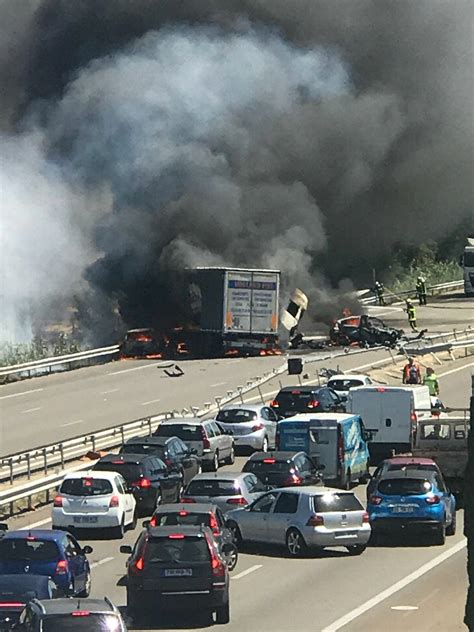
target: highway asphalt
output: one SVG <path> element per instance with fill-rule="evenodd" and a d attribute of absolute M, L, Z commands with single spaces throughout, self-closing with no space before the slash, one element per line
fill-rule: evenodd
<path fill-rule="evenodd" d="M 338 630 L 373 632 L 400 630 L 407 632 L 433 631 L 452 632 L 465 629 L 462 622 L 467 581 L 465 572 L 466 554 L 463 532 L 463 511 L 459 509 L 457 535 L 448 538 L 444 546 L 419 545 L 405 539 L 395 544 L 386 542 L 382 546 L 370 547 L 359 557 L 348 556 L 343 550 L 334 549 L 319 555 L 296 560 L 286 558 L 284 551 L 274 548 L 250 548 L 241 554 L 238 565 L 232 573 L 231 590 L 231 622 L 224 628 L 230 632 L 286 632 L 296 630 L 303 632 L 332 632 Z M 121 607 L 125 604 L 124 572 L 125 557 L 119 553 L 119 540 L 83 540 L 93 547 L 93 596 L 100 597 L 106 595 Z M 467 358 L 440 371 L 442 396 L 448 406 L 467 406 L 473 359 Z M 158 614 L 156 620 L 143 630 L 210 629 L 188 613 L 181 613 L 177 618 Z M 49 509 L 45 509 L 10 521 L 10 528 L 49 525 Z M 123 543 L 132 544 L 140 531 L 126 533 Z M 226 469 L 240 469 L 244 459 L 239 456 L 235 465 Z M 361 499 L 365 498 L 364 488 L 360 486 L 354 489 Z"/>

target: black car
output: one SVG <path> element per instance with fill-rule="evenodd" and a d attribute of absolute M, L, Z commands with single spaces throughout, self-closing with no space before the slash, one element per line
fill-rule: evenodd
<path fill-rule="evenodd" d="M 121 474 L 135 497 L 138 510 L 142 515 L 153 512 L 155 506 L 161 502 L 176 502 L 180 497 L 182 486 L 181 476 L 177 473 L 169 473 L 165 463 L 155 455 L 131 454 L 108 454 L 100 459 L 94 466 L 93 470 L 106 471 L 114 471 Z"/>
<path fill-rule="evenodd" d="M 230 571 L 234 569 L 238 560 L 238 551 L 234 539 L 233 532 L 227 527 L 225 518 L 222 510 L 212 503 L 180 503 L 171 505 L 162 505 L 156 508 L 151 520 L 144 523 L 143 526 L 147 528 L 153 527 L 170 526 L 187 526 L 191 525 L 209 527 L 212 531 L 215 538 L 220 547 L 221 551 L 226 559 L 227 565 Z M 223 553 L 224 549 L 227 553 Z"/>
<path fill-rule="evenodd" d="M 35 598 L 48 600 L 56 597 L 59 593 L 57 586 L 50 577 L 32 574 L 10 575 L 0 575 L 0 631 L 11 630 L 18 621 L 21 613 L 28 602 Z"/>
<path fill-rule="evenodd" d="M 127 632 L 127 628 L 117 607 L 108 599 L 77 599 L 61 598 L 48 601 L 34 599 L 27 604 L 20 617 L 20 622 L 15 629 L 24 632 L 108 632 L 112 630 L 116 632 Z"/>
<path fill-rule="evenodd" d="M 152 329 L 146 328 L 128 330 L 120 347 L 120 353 L 122 358 L 134 358 L 138 357 L 153 358 L 161 358 L 166 346 L 162 337 L 158 335 Z"/>
<path fill-rule="evenodd" d="M 179 437 L 146 436 L 148 437 L 134 437 L 130 439 L 124 444 L 120 450 L 120 454 L 150 454 L 155 455 L 161 459 L 165 464 L 169 473 L 174 474 L 179 473 L 182 477 L 182 484 L 184 488 L 195 475 L 201 472 L 201 461 L 193 449 L 188 447 Z"/>
<path fill-rule="evenodd" d="M 317 465 L 313 461 L 306 453 L 302 452 L 275 451 L 267 453 L 255 453 L 247 460 L 242 469 L 243 472 L 251 472 L 265 485 L 269 487 L 278 487 L 308 485 L 315 485 L 321 482 L 321 475 Z"/>
<path fill-rule="evenodd" d="M 345 412 L 345 406 L 343 402 L 336 392 L 328 387 L 292 386 L 282 388 L 271 404 L 272 409 L 281 417 L 289 417 L 299 413 L 332 412 Z"/>
<path fill-rule="evenodd" d="M 221 624 L 228 623 L 230 619 L 229 600 L 229 574 L 226 562 L 210 528 L 198 526 L 151 527 L 140 535 L 134 547 L 121 545 L 120 552 L 130 554 L 127 564 L 128 571 L 127 582 L 127 613 L 136 621 L 142 617 L 151 614 L 153 610 L 158 613 L 163 607 L 175 607 L 181 610 L 206 610 L 210 613 L 216 613 L 216 621 Z"/>

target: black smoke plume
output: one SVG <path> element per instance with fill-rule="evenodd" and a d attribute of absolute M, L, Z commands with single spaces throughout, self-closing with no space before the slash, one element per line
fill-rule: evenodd
<path fill-rule="evenodd" d="M 180 307 L 175 298 L 176 276 L 185 266 L 213 264 L 281 268 L 288 288 L 300 286 L 310 295 L 314 320 L 327 320 L 334 309 L 330 286 L 371 283 L 371 270 L 385 260 L 393 245 L 441 238 L 458 220 L 472 216 L 472 4 L 467 1 L 339 0 L 210 0 L 190 1 L 64 0 L 5 0 L 0 7 L 0 57 L 2 148 L 6 217 L 20 220 L 7 235 L 4 251 L 18 261 L 20 271 L 10 267 L 4 286 L 12 322 L 20 306 L 37 314 L 47 309 L 51 298 L 77 296 L 81 319 L 97 342 L 105 341 L 116 327 L 116 304 L 127 326 L 174 322 Z"/>

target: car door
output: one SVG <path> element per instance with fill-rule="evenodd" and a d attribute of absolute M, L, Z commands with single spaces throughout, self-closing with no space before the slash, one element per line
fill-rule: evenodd
<path fill-rule="evenodd" d="M 437 490 L 442 499 L 443 504 L 445 508 L 445 515 L 446 519 L 445 524 L 447 525 L 451 524 L 453 510 L 451 500 L 451 496 L 446 486 L 442 477 L 437 473 L 435 473 L 433 478 L 437 488 Z"/>
<path fill-rule="evenodd" d="M 269 439 L 269 442 L 272 447 L 276 447 L 276 433 L 278 418 L 275 412 L 269 407 L 263 407 L 261 410 L 261 417 L 265 423 L 267 435 Z"/>
<path fill-rule="evenodd" d="M 182 467 L 184 486 L 198 473 L 199 465 L 199 461 L 195 455 L 190 452 L 190 449 L 182 440 L 178 439 L 175 442 L 176 450 Z"/>
<path fill-rule="evenodd" d="M 148 458 L 144 464 L 145 471 L 145 475 L 151 482 L 156 494 L 155 501 L 161 496 L 161 502 L 174 502 L 177 497 L 176 484 L 166 471 L 166 467 L 162 461 L 156 457 L 153 456 Z"/>
<path fill-rule="evenodd" d="M 286 540 L 286 534 L 289 528 L 294 525 L 299 502 L 300 494 L 288 492 L 281 492 L 267 517 L 267 541 L 276 544 L 284 544 Z"/>
<path fill-rule="evenodd" d="M 229 458 L 231 451 L 232 440 L 231 436 L 224 433 L 216 422 L 212 421 L 209 424 L 212 428 L 214 435 L 214 439 L 216 447 L 219 451 L 219 459 Z"/>
<path fill-rule="evenodd" d="M 129 493 L 127 485 L 124 478 L 118 473 L 114 480 L 115 486 L 119 494 L 120 498 L 120 503 L 124 510 L 125 517 L 124 522 L 126 526 L 133 521 L 134 514 L 136 505 L 136 502 L 132 493 Z"/>
<path fill-rule="evenodd" d="M 73 577 L 73 590 L 76 594 L 84 588 L 85 584 L 87 568 L 85 555 L 82 553 L 82 549 L 72 535 L 68 534 L 62 539 L 61 544 L 67 558 L 70 571 Z"/>
<path fill-rule="evenodd" d="M 246 509 L 239 512 L 238 522 L 241 533 L 244 540 L 264 542 L 267 542 L 268 517 L 271 509 L 278 495 L 276 492 L 269 492 L 258 499 Z"/>

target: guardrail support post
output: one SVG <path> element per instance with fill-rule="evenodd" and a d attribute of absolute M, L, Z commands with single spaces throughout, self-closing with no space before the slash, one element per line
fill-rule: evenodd
<path fill-rule="evenodd" d="M 124 428 L 122 424 L 120 427 L 121 441 L 122 445 L 124 445 Z M 149 425 L 150 431 L 150 435 L 151 433 L 150 418 L 147 419 Z"/>
<path fill-rule="evenodd" d="M 96 442 L 95 435 L 91 435 L 90 439 L 92 444 L 92 451 L 95 452 L 96 452 Z"/>
<path fill-rule="evenodd" d="M 244 386 L 237 386 L 237 390 L 238 390 L 242 405 L 243 403 L 244 405 L 243 393 L 242 395 L 243 387 Z"/>
<path fill-rule="evenodd" d="M 220 411 L 220 404 L 222 400 L 222 397 L 218 396 L 216 396 L 215 399 L 216 404 L 219 411 Z"/>
<path fill-rule="evenodd" d="M 64 469 L 64 447 L 62 443 L 60 443 L 59 446 L 60 455 L 61 463 L 61 469 Z"/>
<path fill-rule="evenodd" d="M 43 456 L 44 465 L 44 469 L 45 477 L 48 473 L 47 458 L 47 452 L 46 448 L 43 448 L 42 452 Z"/>
<path fill-rule="evenodd" d="M 14 476 L 13 475 L 13 460 L 11 457 L 8 461 L 8 463 L 10 471 L 10 484 L 13 485 Z"/>
<path fill-rule="evenodd" d="M 30 479 L 31 479 L 31 457 L 30 453 L 28 453 L 26 454 L 27 466 L 27 478 Z"/>
<path fill-rule="evenodd" d="M 259 393 L 261 400 L 262 404 L 265 405 L 265 401 L 262 393 L 260 385 L 257 385 L 257 389 Z"/>

